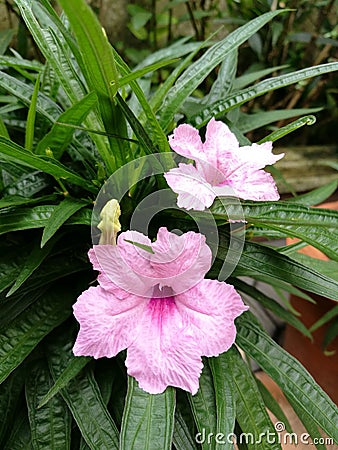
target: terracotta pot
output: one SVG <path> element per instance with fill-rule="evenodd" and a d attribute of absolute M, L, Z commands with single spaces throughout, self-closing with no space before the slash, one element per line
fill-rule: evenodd
<path fill-rule="evenodd" d="M 330 322 L 316 330 L 313 334 L 313 341 L 303 335 L 296 329 L 288 325 L 286 326 L 284 338 L 284 348 L 291 354 L 297 358 L 312 375 L 320 386 L 324 389 L 336 404 L 338 403 L 338 336 L 333 340 L 327 348 L 328 354 L 323 352 L 323 340 L 327 329 L 331 322 Z M 308 329 L 320 318 L 337 304 L 337 303 L 329 299 L 313 294 L 308 294 L 316 301 L 316 305 L 292 294 L 290 300 L 295 309 L 301 313 L 300 319 Z M 317 249 L 308 245 L 299 251 L 315 258 L 325 260 L 330 259 Z M 338 201 L 321 205 L 322 208 L 338 209 Z M 287 238 L 287 245 L 297 241 L 296 239 Z"/>

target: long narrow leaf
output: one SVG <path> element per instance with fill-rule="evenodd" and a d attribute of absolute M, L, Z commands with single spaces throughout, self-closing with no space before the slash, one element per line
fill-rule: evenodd
<path fill-rule="evenodd" d="M 43 297 L 28 308 L 4 329 L 0 336 L 0 383 L 4 381 L 8 376 L 25 358 L 36 346 L 42 339 L 47 334 L 53 329 L 64 321 L 70 314 L 70 309 L 72 301 L 71 295 L 63 291 L 62 294 L 57 290 L 41 296 Z"/>
<path fill-rule="evenodd" d="M 300 70 L 268 79 L 260 82 L 252 86 L 240 91 L 234 93 L 228 97 L 205 107 L 202 112 L 189 118 L 189 122 L 196 125 L 201 126 L 205 124 L 213 117 L 217 117 L 232 109 L 237 107 L 259 96 L 272 91 L 301 81 L 307 79 L 327 73 L 338 70 L 338 63 L 334 62 L 316 66 L 311 68 Z"/>
<path fill-rule="evenodd" d="M 258 326 L 252 314 L 245 312 L 237 321 L 238 332 L 237 337 L 237 342 L 246 353 L 257 362 L 260 367 L 277 383 L 289 399 L 297 405 L 301 409 L 306 411 L 312 419 L 319 427 L 338 442 L 338 431 L 336 426 L 337 412 L 337 408 L 325 392 L 319 387 L 311 376 L 299 362 L 280 347 Z"/>
<path fill-rule="evenodd" d="M 97 189 L 90 183 L 67 168 L 56 160 L 39 156 L 32 154 L 13 142 L 1 137 L 0 138 L 0 153 L 5 160 L 20 164 L 35 169 L 41 170 L 57 178 L 61 178 L 82 187 L 88 191 L 96 193 Z"/>
<path fill-rule="evenodd" d="M 136 450 L 140 449 L 155 450 L 159 449 L 167 450 L 171 450 L 174 424 L 175 398 L 175 392 L 173 388 L 167 388 L 163 394 L 153 395 L 147 393 L 138 387 L 136 380 L 132 377 L 128 377 L 128 388 L 125 407 L 122 421 L 120 446 L 120 450 Z"/>
<path fill-rule="evenodd" d="M 30 371 L 26 381 L 26 398 L 32 438 L 33 449 L 39 450 L 43 448 L 70 450 L 71 441 L 71 416 L 65 403 L 60 396 L 54 398 L 48 405 L 43 408 L 38 409 L 37 406 L 40 400 L 50 387 L 52 380 L 48 367 L 45 361 L 38 361 Z"/>
<path fill-rule="evenodd" d="M 266 13 L 254 19 L 236 30 L 219 42 L 215 44 L 200 58 L 187 69 L 176 82 L 174 86 L 169 92 L 165 100 L 161 113 L 160 122 L 165 131 L 179 108 L 190 94 L 197 88 L 212 70 L 226 58 L 228 54 L 232 52 L 256 32 L 273 18 L 279 14 L 288 10 L 277 10 L 277 11 Z"/>
<path fill-rule="evenodd" d="M 49 218 L 48 222 L 44 229 L 41 241 L 41 247 L 43 247 L 46 243 L 66 221 L 75 213 L 87 205 L 88 205 L 88 202 L 75 199 L 70 197 L 66 197 L 59 205 L 58 204 Z"/>
<path fill-rule="evenodd" d="M 28 112 L 26 125 L 25 142 L 25 148 L 30 151 L 32 151 L 33 147 L 34 133 L 35 129 L 36 109 L 37 100 L 40 87 L 40 73 L 37 78 L 32 96 Z"/>

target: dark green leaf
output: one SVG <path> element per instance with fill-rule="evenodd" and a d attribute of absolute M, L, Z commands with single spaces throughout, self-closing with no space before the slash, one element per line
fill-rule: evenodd
<path fill-rule="evenodd" d="M 227 437 L 233 433 L 235 425 L 236 409 L 234 393 L 235 388 L 231 374 L 231 361 L 228 359 L 232 357 L 228 351 L 215 358 L 210 358 L 209 363 L 212 373 L 216 399 L 217 417 L 217 426 L 216 435 L 223 435 L 223 437 L 216 441 L 215 449 L 233 450 L 233 444 L 228 442 Z"/>
<path fill-rule="evenodd" d="M 319 204 L 325 201 L 329 197 L 337 190 L 338 186 L 338 181 L 331 181 L 331 182 L 309 192 L 305 194 L 301 195 L 297 195 L 296 197 L 292 197 L 285 200 L 285 202 L 290 203 L 295 203 L 300 204 L 304 206 L 314 206 Z"/>
<path fill-rule="evenodd" d="M 262 398 L 259 391 L 253 375 L 248 366 L 244 361 L 236 348 L 232 347 L 228 352 L 229 369 L 234 387 L 234 393 L 236 400 L 236 418 L 243 432 L 247 434 L 248 440 L 245 442 L 249 450 L 256 450 L 258 445 L 261 448 L 270 450 L 277 449 L 282 450 L 278 440 L 277 433 L 268 415 Z"/>
<path fill-rule="evenodd" d="M 79 176 L 57 161 L 53 159 L 39 156 L 32 154 L 13 142 L 1 137 L 0 138 L 0 153 L 5 160 L 20 164 L 35 169 L 41 170 L 57 178 L 63 179 L 69 182 L 80 186 L 88 191 L 96 193 L 97 192 L 97 188 L 83 178 Z"/>
<path fill-rule="evenodd" d="M 44 229 L 41 241 L 41 247 L 43 247 L 46 243 L 66 221 L 75 213 L 81 209 L 88 204 L 88 202 L 75 199 L 71 197 L 66 197 L 62 202 L 57 205 L 50 216 L 48 221 Z"/>
<path fill-rule="evenodd" d="M 36 346 L 43 338 L 47 334 L 66 319 L 70 314 L 70 309 L 73 299 L 71 293 L 54 289 L 53 291 L 43 295 L 39 300 L 29 307 L 5 328 L 2 331 L 0 337 L 0 383 L 4 381 L 8 376 L 25 358 Z"/>
<path fill-rule="evenodd" d="M 338 443 L 338 432 L 336 424 L 337 414 L 337 408 L 325 392 L 319 387 L 311 376 L 298 361 L 275 343 L 257 324 L 253 316 L 247 311 L 237 319 L 237 342 L 246 353 L 257 362 L 258 365 L 278 384 L 290 401 L 307 412 L 314 422 L 324 431 Z"/>
<path fill-rule="evenodd" d="M 39 74 L 36 81 L 34 89 L 29 107 L 26 124 L 25 143 L 25 149 L 32 151 L 33 147 L 34 134 L 35 130 L 36 108 L 37 102 L 40 86 L 40 74 Z"/>
<path fill-rule="evenodd" d="M 70 143 L 74 132 L 74 128 L 63 126 L 56 122 L 49 133 L 43 137 L 43 138 L 38 144 L 35 150 L 35 154 L 45 155 L 46 149 L 51 149 L 55 158 L 60 159 L 65 149 Z M 57 122 L 70 124 L 76 126 L 82 123 L 97 102 L 97 97 L 95 93 L 90 93 L 59 116 Z"/>
<path fill-rule="evenodd" d="M 169 386 L 164 393 L 155 395 L 149 394 L 142 390 L 138 385 L 136 380 L 132 377 L 128 377 L 128 388 L 125 408 L 122 421 L 120 447 L 121 450 L 136 450 L 140 449 L 155 450 L 161 449 L 168 450 L 172 449 L 172 442 L 174 423 L 175 401 L 175 390 Z"/>
<path fill-rule="evenodd" d="M 81 370 L 88 364 L 91 358 L 87 357 L 73 357 L 67 366 L 63 371 L 55 382 L 49 389 L 47 393 L 43 397 L 40 401 L 37 407 L 40 408 L 46 404 L 68 384 L 74 377 L 78 375 Z"/>
<path fill-rule="evenodd" d="M 55 449 L 70 450 L 71 416 L 65 403 L 61 397 L 57 396 L 52 399 L 49 404 L 39 409 L 38 405 L 40 401 L 52 384 L 52 379 L 47 364 L 40 360 L 30 369 L 26 382 L 26 398 L 32 438 L 33 450 L 50 449 Z"/>
<path fill-rule="evenodd" d="M 198 431 L 195 438 L 196 442 L 202 445 L 203 450 L 212 450 L 216 448 L 216 443 L 214 438 L 209 444 L 207 438 L 210 433 L 215 436 L 218 424 L 217 420 L 216 397 L 213 382 L 212 374 L 208 363 L 205 363 L 200 379 L 199 391 L 193 396 L 189 395 L 189 399 L 197 427 Z"/>

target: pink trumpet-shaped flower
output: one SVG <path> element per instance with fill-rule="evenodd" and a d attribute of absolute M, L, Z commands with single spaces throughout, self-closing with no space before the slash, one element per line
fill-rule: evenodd
<path fill-rule="evenodd" d="M 235 341 L 236 331 L 234 319 L 247 309 L 239 295 L 231 285 L 215 280 L 204 279 L 206 272 L 210 269 L 212 256 L 204 236 L 198 233 L 190 232 L 178 236 L 161 227 L 154 243 L 141 233 L 134 231 L 125 232 L 120 235 L 116 245 L 97 245 L 90 250 L 89 257 L 95 269 L 100 271 L 99 286 L 90 288 L 82 293 L 73 307 L 75 316 L 81 326 L 73 350 L 76 356 L 111 357 L 127 348 L 126 363 L 128 374 L 135 377 L 141 388 L 152 394 L 161 393 L 169 386 L 176 386 L 195 394 L 198 390 L 200 374 L 203 366 L 201 356 L 216 356 L 228 350 Z M 127 241 L 136 242 L 150 247 L 150 252 Z"/>
<path fill-rule="evenodd" d="M 195 166 L 191 164 L 179 164 L 178 168 L 172 169 L 164 175 L 168 184 L 174 192 L 178 194 L 178 206 L 187 209 L 203 210 L 211 206 L 216 196 L 226 196 L 230 195 L 249 200 L 279 200 L 279 195 L 275 183 L 271 175 L 262 169 L 267 165 L 271 165 L 282 158 L 285 154 L 273 155 L 272 150 L 272 142 L 240 147 L 237 138 L 223 122 L 211 119 L 207 126 L 205 143 L 201 140 L 198 130 L 187 124 L 183 124 L 177 127 L 169 138 L 169 144 L 174 151 L 179 154 L 195 161 Z"/>

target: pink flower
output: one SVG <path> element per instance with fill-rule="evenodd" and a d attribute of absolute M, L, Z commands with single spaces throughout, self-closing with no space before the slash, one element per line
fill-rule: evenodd
<path fill-rule="evenodd" d="M 216 196 L 226 196 L 230 195 L 249 200 L 279 200 L 279 195 L 275 183 L 271 175 L 262 169 L 267 165 L 271 165 L 282 158 L 284 154 L 276 155 L 272 154 L 272 142 L 240 147 L 236 137 L 223 122 L 211 119 L 207 126 L 205 143 L 201 141 L 198 130 L 187 124 L 180 125 L 174 131 L 173 135 L 169 136 L 169 144 L 174 151 L 179 154 L 195 161 L 195 167 L 191 164 L 179 164 L 178 168 L 172 169 L 164 175 L 168 184 L 174 192 L 178 194 L 178 206 L 187 209 L 203 210 L 211 206 Z"/>
<path fill-rule="evenodd" d="M 154 243 L 141 233 L 134 231 L 123 232 L 119 237 L 116 245 L 98 245 L 89 251 L 89 257 L 95 269 L 100 271 L 99 286 L 90 288 L 82 293 L 73 307 L 75 316 L 81 326 L 73 351 L 76 356 L 111 357 L 127 348 L 126 363 L 128 374 L 136 378 L 141 388 L 152 394 L 161 393 L 170 385 L 182 388 L 195 394 L 198 389 L 200 374 L 203 366 L 201 356 L 216 356 L 228 350 L 235 341 L 236 331 L 234 319 L 247 309 L 233 286 L 214 280 L 204 279 L 206 272 L 210 269 L 212 256 L 204 236 L 198 233 L 190 232 L 178 236 L 161 227 Z M 137 242 L 151 247 L 151 253 L 127 241 Z"/>

